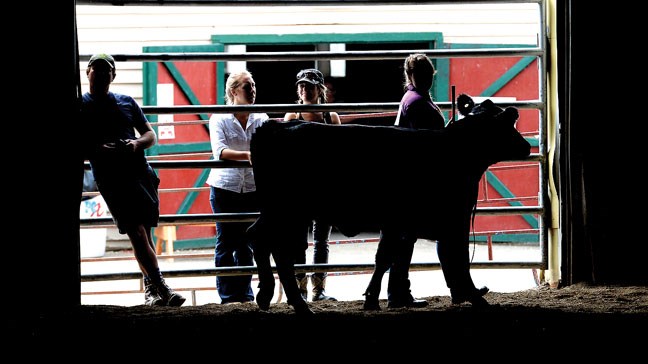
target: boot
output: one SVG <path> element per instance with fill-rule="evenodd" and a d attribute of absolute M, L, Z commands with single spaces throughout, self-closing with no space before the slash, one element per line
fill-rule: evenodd
<path fill-rule="evenodd" d="M 306 276 L 302 277 L 296 277 L 298 289 L 304 301 L 307 301 L 308 282 L 308 278 L 309 277 Z"/>
<path fill-rule="evenodd" d="M 182 296 L 173 290 L 165 283 L 164 278 L 156 285 L 157 291 L 165 306 L 178 307 L 184 303 L 186 299 Z"/>
<path fill-rule="evenodd" d="M 405 307 L 412 308 L 420 308 L 428 306 L 428 302 L 425 300 L 416 299 L 412 296 L 409 290 L 407 293 L 399 296 L 398 299 L 393 299 L 393 298 L 388 301 L 388 308 L 401 308 Z"/>
<path fill-rule="evenodd" d="M 337 301 L 337 299 L 331 296 L 327 296 L 325 293 L 326 275 L 322 276 L 324 277 L 315 274 L 311 274 L 311 282 L 313 287 L 312 290 L 312 302 L 319 301 Z"/>
<path fill-rule="evenodd" d="M 165 302 L 159 295 L 157 287 L 149 281 L 145 281 L 145 305 L 152 306 L 164 306 Z"/>

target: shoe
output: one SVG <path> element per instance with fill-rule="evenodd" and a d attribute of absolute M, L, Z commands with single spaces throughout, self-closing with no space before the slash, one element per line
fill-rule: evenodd
<path fill-rule="evenodd" d="M 327 280 L 326 274 L 324 277 L 314 274 L 310 276 L 313 288 L 312 289 L 312 298 L 311 298 L 313 302 L 318 301 L 337 301 L 337 299 L 331 296 L 327 296 L 325 293 L 326 278 Z"/>
<path fill-rule="evenodd" d="M 407 292 L 407 293 L 404 297 L 389 300 L 387 304 L 387 308 L 399 308 L 404 307 L 415 308 L 419 308 L 427 306 L 428 304 L 426 300 L 417 300 L 411 293 Z"/>
<path fill-rule="evenodd" d="M 318 291 L 313 291 L 312 301 L 314 302 L 319 301 L 337 301 L 337 299 L 331 296 L 328 296 L 326 295 L 324 290 L 320 290 Z"/>
<path fill-rule="evenodd" d="M 147 283 L 146 285 L 145 283 L 145 305 L 152 306 L 164 306 L 165 304 L 164 300 L 161 298 L 159 294 L 156 286 L 151 283 Z"/>
<path fill-rule="evenodd" d="M 163 280 L 157 285 L 157 290 L 160 297 L 163 301 L 165 306 L 176 307 L 182 306 L 182 305 L 187 299 L 177 293 L 165 284 L 167 283 Z"/>
<path fill-rule="evenodd" d="M 296 278 L 297 283 L 300 294 L 305 302 L 306 300 L 307 302 L 308 293 L 308 289 L 307 291 L 308 285 L 308 278 L 309 277 L 305 276 L 301 278 Z"/>
<path fill-rule="evenodd" d="M 377 311 L 381 310 L 379 303 L 379 300 L 378 295 L 372 294 L 368 292 L 363 293 L 365 297 L 365 301 L 363 305 L 363 310 L 368 310 Z"/>
<path fill-rule="evenodd" d="M 410 301 L 410 299 L 402 300 L 392 300 L 388 302 L 388 308 L 401 308 L 405 307 L 410 308 L 420 308 L 428 306 L 428 302 L 425 300 L 414 299 L 413 296 Z"/>
<path fill-rule="evenodd" d="M 475 288 L 472 292 L 464 293 L 451 292 L 452 298 L 452 304 L 460 304 L 466 302 L 470 302 L 473 306 L 480 307 L 489 306 L 488 302 L 482 297 L 489 292 L 489 288 L 484 286 L 478 289 Z"/>

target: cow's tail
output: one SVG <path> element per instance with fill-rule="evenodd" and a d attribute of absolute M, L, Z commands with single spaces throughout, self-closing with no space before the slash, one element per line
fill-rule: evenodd
<path fill-rule="evenodd" d="M 470 261 L 472 263 L 474 259 L 476 248 L 475 250 L 476 245 L 475 224 L 476 211 L 477 207 L 477 203 L 475 202 L 472 207 L 471 215 L 470 232 L 471 237 L 472 235 L 473 248 L 473 252 Z"/>

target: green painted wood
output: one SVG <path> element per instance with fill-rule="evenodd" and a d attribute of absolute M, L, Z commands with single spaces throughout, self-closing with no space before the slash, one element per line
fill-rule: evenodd
<path fill-rule="evenodd" d="M 538 138 L 532 137 L 525 137 L 525 140 L 533 147 L 537 147 L 539 146 L 539 142 Z"/>
<path fill-rule="evenodd" d="M 516 197 L 497 176 L 490 171 L 486 171 L 486 180 L 502 197 L 507 198 L 514 198 Z M 538 229 L 538 219 L 531 215 L 525 214 L 527 215 L 521 215 L 531 228 Z M 522 202 L 516 201 L 508 201 L 509 206 L 523 206 Z"/>
<path fill-rule="evenodd" d="M 156 62 L 143 62 L 143 104 L 146 106 L 152 106 L 157 105 L 157 81 L 158 75 Z M 159 146 L 157 143 L 145 151 L 146 155 L 159 155 Z M 158 121 L 158 115 L 146 115 L 149 122 L 154 123 Z M 153 126 L 154 132 L 158 133 L 157 127 Z"/>
<path fill-rule="evenodd" d="M 200 142 L 196 143 L 184 143 L 168 144 L 160 145 L 158 149 L 161 155 L 175 154 L 177 153 L 181 154 L 186 153 L 194 153 L 211 152 L 211 146 L 210 142 Z"/>
<path fill-rule="evenodd" d="M 174 241 L 174 250 L 198 249 L 205 248 L 214 248 L 215 240 L 215 236 L 210 237 L 192 239 L 178 240 Z"/>
<path fill-rule="evenodd" d="M 525 244 L 534 245 L 539 243 L 539 238 L 538 234 L 524 233 L 526 234 L 497 234 L 492 236 L 491 242 L 495 244 L 500 243 Z M 215 236 L 211 237 L 179 240 L 174 241 L 174 250 L 202 249 L 205 248 L 213 248 Z M 488 241 L 486 236 L 471 236 L 469 240 L 481 243 L 485 243 Z"/>
<path fill-rule="evenodd" d="M 496 243 L 509 243 L 526 244 L 524 243 L 533 244 L 537 244 L 539 241 L 539 234 L 496 234 L 491 236 L 491 242 Z M 482 243 L 486 243 L 488 240 L 487 236 L 479 235 L 481 236 L 471 236 L 470 239 L 471 243 L 473 241 Z"/>
<path fill-rule="evenodd" d="M 196 52 L 224 52 L 224 44 L 211 44 L 209 45 L 177 46 L 158 46 L 144 47 L 144 52 L 155 53 L 176 53 L 181 52 L 185 53 Z M 202 152 L 211 151 L 210 141 L 202 143 L 167 144 L 156 146 L 156 153 L 161 154 Z M 155 62 L 146 62 L 152 64 L 144 69 L 145 89 L 145 100 L 147 100 L 147 105 L 157 105 L 157 66 Z M 200 105 L 200 101 L 175 65 L 171 62 L 163 62 L 174 81 L 186 97 L 191 105 Z M 216 87 L 217 102 L 223 102 L 224 98 L 224 62 L 216 62 L 216 68 L 217 79 L 215 83 Z M 176 214 L 186 214 L 189 210 L 198 196 L 198 192 L 189 192 L 182 201 L 177 210 Z M 193 187 L 203 187 L 208 176 L 209 168 L 202 171 L 198 178 L 193 182 Z M 208 120 L 210 117 L 206 114 L 198 114 L 200 120 Z M 203 125 L 207 132 L 209 135 L 209 129 L 208 125 Z"/>
<path fill-rule="evenodd" d="M 198 98 L 192 90 L 190 86 L 176 66 L 171 62 L 161 62 L 167 69 L 180 90 L 185 96 L 188 100 L 191 105 L 201 105 L 201 104 Z M 197 114 L 200 120 L 206 121 L 209 120 L 208 114 L 203 113 Z M 208 125 L 203 124 L 204 129 L 209 132 Z"/>
<path fill-rule="evenodd" d="M 178 214 L 187 214 L 194 202 L 197 198 L 200 192 L 192 191 L 187 193 L 187 194 L 178 208 Z M 194 187 L 201 187 L 205 186 L 205 183 L 209 175 L 210 169 L 203 169 L 194 184 Z"/>
<path fill-rule="evenodd" d="M 211 38 L 212 43 L 232 44 L 300 44 L 309 43 L 313 44 L 322 43 L 386 43 L 409 42 L 434 41 L 442 37 L 442 33 L 438 32 L 404 33 L 329 33 L 297 34 L 240 34 L 218 35 L 212 35 Z"/>
<path fill-rule="evenodd" d="M 524 57 L 515 64 L 515 65 L 505 72 L 492 84 L 483 91 L 482 91 L 480 96 L 486 97 L 490 97 L 496 94 L 500 90 L 507 84 L 516 77 L 534 61 L 535 61 L 536 57 Z"/>

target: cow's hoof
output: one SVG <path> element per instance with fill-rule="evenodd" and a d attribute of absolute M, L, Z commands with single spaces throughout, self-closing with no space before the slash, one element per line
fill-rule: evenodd
<path fill-rule="evenodd" d="M 371 310 L 376 311 L 381 310 L 381 308 L 379 304 L 379 300 L 378 295 L 372 294 L 368 292 L 367 291 L 364 295 L 365 297 L 365 301 L 363 305 L 363 310 Z"/>
<path fill-rule="evenodd" d="M 481 287 L 470 292 L 462 293 L 452 293 L 452 304 L 460 304 L 466 302 L 470 302 L 473 306 L 478 307 L 484 307 L 489 305 L 487 301 L 483 297 L 486 293 L 490 292 L 488 287 Z"/>
<path fill-rule="evenodd" d="M 306 302 L 302 300 L 302 301 L 295 303 L 296 304 L 289 303 L 293 308 L 296 314 L 302 316 L 309 316 L 314 315 L 314 313 L 310 308 Z"/>
<path fill-rule="evenodd" d="M 484 297 L 473 297 L 470 301 L 472 307 L 477 308 L 485 308 L 490 306 L 490 304 L 486 301 Z"/>
<path fill-rule="evenodd" d="M 300 316 L 310 316 L 314 315 L 314 312 L 309 308 L 307 304 L 305 305 L 303 305 L 293 306 L 296 314 Z"/>
<path fill-rule="evenodd" d="M 257 304 L 260 310 L 264 311 L 268 311 L 270 308 L 270 302 L 268 301 L 260 301 L 258 298 L 257 300 Z"/>
<path fill-rule="evenodd" d="M 256 301 L 258 306 L 260 310 L 266 311 L 269 310 L 271 301 L 274 293 L 273 290 L 268 290 L 260 289 L 258 293 L 257 292 Z"/>

